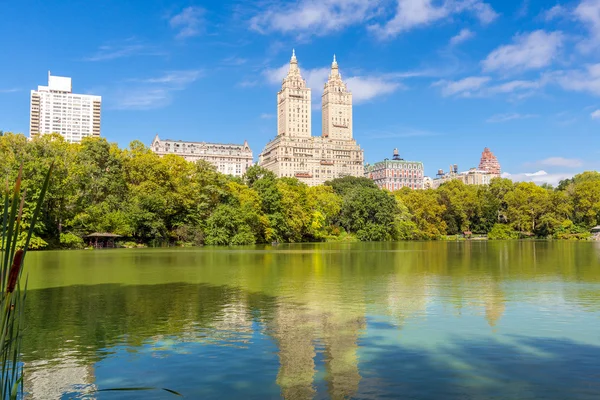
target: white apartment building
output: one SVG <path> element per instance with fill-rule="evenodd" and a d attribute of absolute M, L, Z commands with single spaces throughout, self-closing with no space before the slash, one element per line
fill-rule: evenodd
<path fill-rule="evenodd" d="M 151 145 L 151 150 L 160 156 L 171 154 L 179 155 L 188 161 L 195 162 L 199 160 L 204 160 L 215 166 L 218 172 L 228 175 L 241 177 L 253 163 L 253 154 L 246 140 L 243 144 L 225 144 L 201 142 L 195 142 L 167 139 L 162 141 L 157 134 L 154 139 Z"/>
<path fill-rule="evenodd" d="M 53 133 L 59 133 L 69 142 L 79 143 L 84 137 L 100 137 L 101 96 L 78 94 L 72 93 L 72 83 L 70 77 L 53 76 L 48 72 L 48 86 L 38 86 L 37 90 L 31 90 L 30 107 L 30 137 Z"/>
<path fill-rule="evenodd" d="M 474 168 L 472 168 L 467 171 L 458 173 L 458 167 L 456 165 L 450 167 L 449 173 L 444 173 L 443 170 L 438 170 L 437 178 L 432 180 L 432 188 L 436 189 L 446 182 L 457 179 L 468 185 L 489 185 L 492 179 L 497 176 L 487 171 Z"/>
<path fill-rule="evenodd" d="M 273 172 L 279 177 L 295 177 L 310 186 L 322 184 L 328 180 L 345 176 L 363 176 L 364 172 L 363 162 L 364 158 L 363 151 L 353 138 L 352 123 L 352 95 L 342 80 L 335 57 L 332 64 L 331 71 L 322 96 L 322 111 L 323 131 L 321 136 L 311 136 L 311 89 L 306 87 L 306 83 L 300 72 L 295 52 L 293 52 L 288 73 L 282 83 L 282 87 L 277 96 L 277 137 L 267 144 L 259 157 L 259 165 Z"/>

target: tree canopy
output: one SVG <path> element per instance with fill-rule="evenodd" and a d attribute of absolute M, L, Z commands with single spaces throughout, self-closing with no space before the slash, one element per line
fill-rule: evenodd
<path fill-rule="evenodd" d="M 294 178 L 277 178 L 273 173 L 258 166 L 250 167 L 242 179 L 221 174 L 209 163 L 202 161 L 191 163 L 176 155 L 159 157 L 141 142 L 135 140 L 124 150 L 102 138 L 86 138 L 79 144 L 69 144 L 59 135 L 45 135 L 29 141 L 22 135 L 4 132 L 0 139 L 0 172 L 9 180 L 14 178 L 22 161 L 27 193 L 23 214 L 25 227 L 33 212 L 33 206 L 39 196 L 47 166 L 54 161 L 54 169 L 43 210 L 32 241 L 33 248 L 83 246 L 83 237 L 92 232 L 112 232 L 138 243 L 166 243 L 224 245 L 357 239 L 366 241 L 438 239 L 468 231 L 481 234 L 490 233 L 490 238 L 509 238 L 529 236 L 564 238 L 586 238 L 591 227 L 600 224 L 600 172 L 585 172 L 562 182 L 555 188 L 497 178 L 486 186 L 468 186 L 459 181 L 449 181 L 436 190 L 412 190 L 405 188 L 392 193 L 380 189 L 369 179 L 348 176 L 332 180 L 321 186 L 309 187 Z"/>

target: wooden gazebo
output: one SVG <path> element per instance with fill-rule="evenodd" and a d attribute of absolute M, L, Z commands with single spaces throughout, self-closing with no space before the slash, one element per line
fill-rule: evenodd
<path fill-rule="evenodd" d="M 98 249 L 103 248 L 115 248 L 115 239 L 122 237 L 116 234 L 110 233 L 100 233 L 96 232 L 86 236 L 90 240 L 89 244 L 94 248 Z"/>

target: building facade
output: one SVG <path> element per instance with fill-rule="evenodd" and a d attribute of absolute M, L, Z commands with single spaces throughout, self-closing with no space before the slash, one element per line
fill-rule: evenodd
<path fill-rule="evenodd" d="M 426 189 L 432 189 L 433 187 L 433 180 L 431 177 L 427 176 L 426 175 L 423 179 L 423 188 Z"/>
<path fill-rule="evenodd" d="M 253 154 L 246 140 L 243 144 L 224 144 L 201 142 L 193 142 L 177 140 L 161 140 L 157 134 L 151 145 L 151 150 L 160 156 L 168 154 L 173 154 L 178 155 L 184 158 L 188 161 L 195 162 L 199 160 L 204 160 L 215 166 L 218 172 L 229 175 L 241 177 L 253 163 Z"/>
<path fill-rule="evenodd" d="M 414 190 L 424 188 L 424 167 L 422 162 L 416 161 L 407 161 L 400 158 L 397 149 L 394 149 L 393 160 L 386 159 L 380 162 L 365 165 L 365 177 L 372 179 L 379 188 L 391 190 L 392 191 L 407 187 Z"/>
<path fill-rule="evenodd" d="M 435 189 L 439 188 L 441 185 L 452 180 L 459 180 L 468 185 L 488 185 L 492 179 L 497 176 L 487 171 L 474 168 L 472 168 L 467 171 L 459 173 L 456 163 L 454 166 L 451 166 L 449 172 L 445 173 L 441 170 L 438 171 L 437 177 L 432 182 L 432 187 Z"/>
<path fill-rule="evenodd" d="M 67 142 L 78 143 L 85 137 L 100 137 L 101 107 L 101 96 L 78 94 L 72 93 L 72 85 L 71 78 L 65 77 L 53 76 L 48 72 L 48 86 L 38 86 L 38 90 L 32 90 L 30 98 L 30 137 L 53 133 L 61 134 Z"/>
<path fill-rule="evenodd" d="M 486 147 L 482 153 L 478 170 L 487 171 L 495 177 L 499 177 L 501 174 L 501 167 L 499 162 L 496 156 L 491 152 L 489 148 Z"/>
<path fill-rule="evenodd" d="M 311 89 L 306 87 L 306 83 L 301 74 L 295 54 L 293 51 L 288 75 L 283 79 L 281 91 L 277 94 L 277 137 L 267 144 L 259 157 L 259 165 L 273 172 L 279 177 L 295 177 L 310 186 L 322 184 L 326 181 L 345 176 L 363 176 L 364 172 L 363 162 L 364 158 L 363 151 L 353 138 L 352 123 L 352 95 L 342 80 L 335 57 L 331 69 L 322 97 L 323 131 L 321 136 L 311 136 Z"/>

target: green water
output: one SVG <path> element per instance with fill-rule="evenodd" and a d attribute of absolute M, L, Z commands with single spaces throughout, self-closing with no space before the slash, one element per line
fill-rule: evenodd
<path fill-rule="evenodd" d="M 323 398 L 482 399 L 600 399 L 600 242 L 509 242 L 456 242 L 317 244 L 227 248 L 79 251 L 29 253 L 26 267 L 29 274 L 26 337 L 23 344 L 26 373 L 26 389 L 33 398 L 163 399 L 177 398 L 165 392 L 110 392 L 90 394 L 93 389 L 146 386 L 171 388 L 192 399 L 283 398 L 290 399 Z"/>

